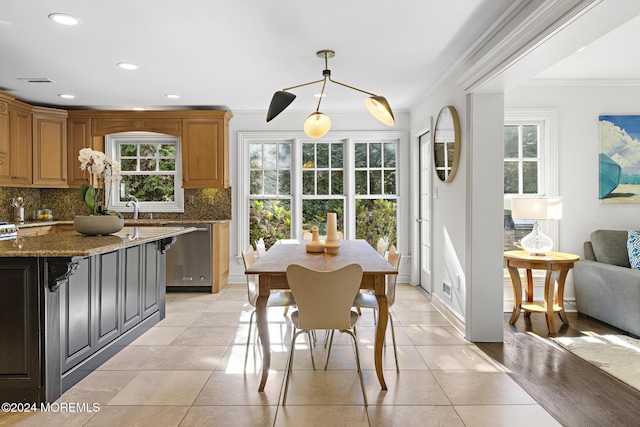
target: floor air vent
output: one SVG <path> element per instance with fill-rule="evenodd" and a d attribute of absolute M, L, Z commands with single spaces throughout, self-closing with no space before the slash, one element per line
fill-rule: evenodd
<path fill-rule="evenodd" d="M 449 297 L 451 297 L 451 288 L 452 288 L 451 284 L 445 281 L 443 281 L 442 286 L 443 293 Z"/>

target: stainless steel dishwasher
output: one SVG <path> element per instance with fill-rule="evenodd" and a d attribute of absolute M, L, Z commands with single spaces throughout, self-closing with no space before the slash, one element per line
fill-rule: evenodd
<path fill-rule="evenodd" d="M 165 226 L 186 227 L 195 227 L 195 231 L 177 236 L 176 243 L 167 251 L 166 262 L 166 283 L 168 292 L 203 291 L 211 292 L 212 282 L 212 247 L 211 224 L 172 223 Z"/>

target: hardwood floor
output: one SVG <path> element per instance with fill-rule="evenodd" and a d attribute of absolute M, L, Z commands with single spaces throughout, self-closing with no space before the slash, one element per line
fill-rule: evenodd
<path fill-rule="evenodd" d="M 511 377 L 555 418 L 564 426 L 627 426 L 638 425 L 640 418 L 640 392 L 553 343 L 549 338 L 544 314 L 533 314 L 527 318 L 522 314 L 514 326 L 508 324 L 509 314 L 505 314 L 504 343 L 476 343 L 481 350 L 511 370 Z M 624 334 L 624 332 L 593 319 L 576 313 L 567 313 L 571 325 L 562 325 L 556 336 L 581 336 L 583 331 L 592 331 L 600 334 L 605 333 Z"/>

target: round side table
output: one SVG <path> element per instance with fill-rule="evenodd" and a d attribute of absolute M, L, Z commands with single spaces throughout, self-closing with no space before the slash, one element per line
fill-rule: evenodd
<path fill-rule="evenodd" d="M 563 323 L 568 324 L 568 319 L 565 313 L 563 300 L 565 280 L 569 270 L 573 268 L 575 262 L 579 260 L 579 256 L 573 254 L 556 252 L 548 252 L 543 255 L 531 255 L 526 251 L 506 251 L 503 256 L 511 278 L 514 295 L 514 307 L 509 322 L 512 326 L 517 320 L 522 309 L 527 317 L 532 312 L 540 312 L 545 313 L 549 333 L 556 333 L 554 321 L 554 312 L 558 314 Z M 544 300 L 540 302 L 533 302 L 533 277 L 532 270 L 546 270 L 544 289 Z M 527 286 L 527 300 L 523 303 L 522 285 L 518 268 L 526 268 Z M 557 282 L 557 291 L 554 287 Z"/>

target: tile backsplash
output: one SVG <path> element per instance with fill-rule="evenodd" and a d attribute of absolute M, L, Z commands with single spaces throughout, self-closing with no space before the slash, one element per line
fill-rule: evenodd
<path fill-rule="evenodd" d="M 33 220 L 33 211 L 39 209 L 51 209 L 56 220 L 72 220 L 75 215 L 85 215 L 89 214 L 88 208 L 80 198 L 78 189 L 45 189 L 23 188 L 0 187 L 0 221 L 16 222 L 15 209 L 10 206 L 10 199 L 15 197 L 22 196 L 25 202 L 25 221 Z M 208 189 L 184 189 L 184 213 L 165 213 L 153 212 L 153 218 L 162 219 L 209 220 L 220 220 L 231 219 L 231 189 Z M 139 218 L 149 218 L 149 212 L 140 212 Z M 132 213 L 125 213 L 125 218 L 132 218 Z"/>

